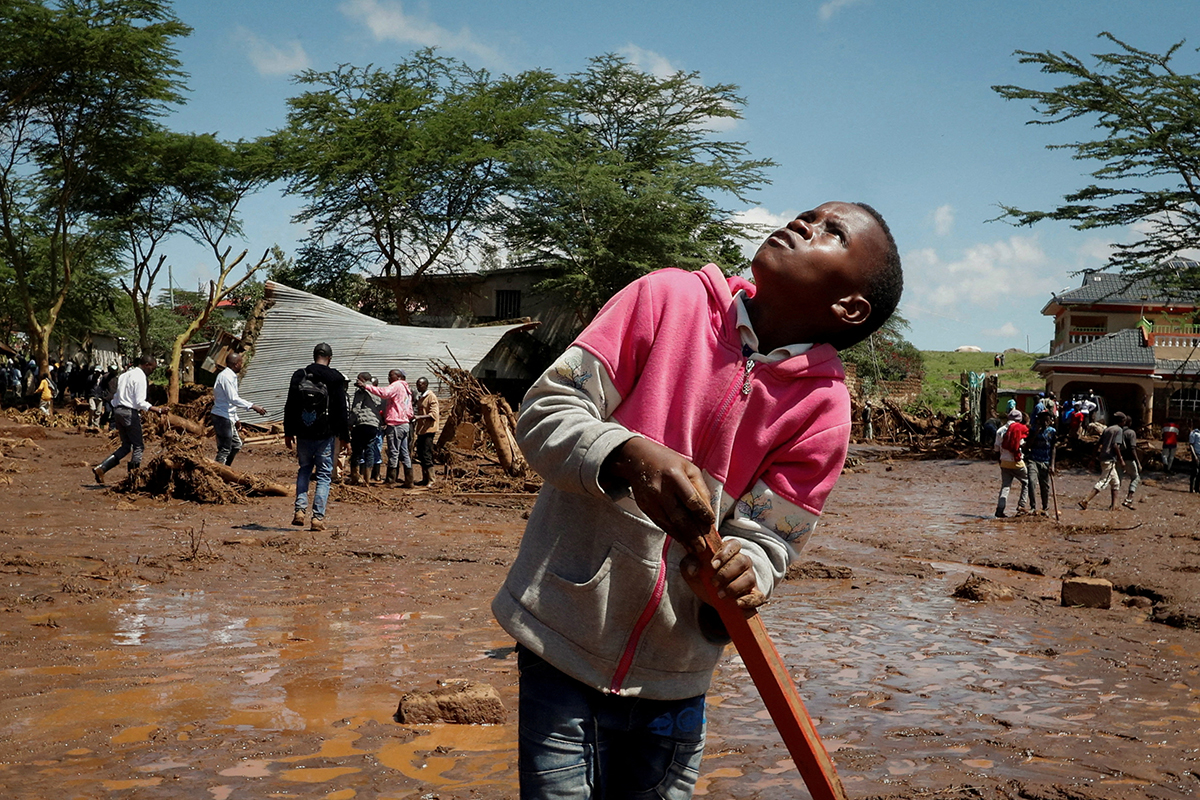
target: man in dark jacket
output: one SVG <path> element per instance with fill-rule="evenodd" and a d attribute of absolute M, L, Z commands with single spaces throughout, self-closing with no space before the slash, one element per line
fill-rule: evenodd
<path fill-rule="evenodd" d="M 350 441 L 348 420 L 347 379 L 339 372 L 329 366 L 332 356 L 332 347 L 325 342 L 314 347 L 312 364 L 295 372 L 291 378 L 284 414 L 285 443 L 290 450 L 295 445 L 299 463 L 296 485 L 293 525 L 304 526 L 308 502 L 308 491 L 314 471 L 317 484 L 312 507 L 311 531 L 325 530 L 325 515 L 332 477 L 334 458 Z"/>

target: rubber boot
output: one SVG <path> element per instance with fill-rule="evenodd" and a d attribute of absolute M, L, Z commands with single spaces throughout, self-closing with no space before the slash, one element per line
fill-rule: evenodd
<path fill-rule="evenodd" d="M 392 467 L 388 466 L 384 480 L 384 485 L 390 485 L 396 483 L 397 477 L 398 467 Z"/>
<path fill-rule="evenodd" d="M 233 461 L 236 456 L 240 451 L 239 449 L 232 449 L 229 453 L 227 457 L 225 463 L 224 461 L 225 466 L 232 466 Z"/>
<path fill-rule="evenodd" d="M 357 485 L 360 483 L 359 474 L 359 467 L 355 464 L 349 464 L 349 473 L 347 483 L 351 485 Z"/>
<path fill-rule="evenodd" d="M 1006 498 L 1001 495 L 998 500 L 995 513 L 995 517 L 999 518 L 1003 518 L 1007 515 L 1005 514 L 1006 502 Z"/>
<path fill-rule="evenodd" d="M 93 474 L 96 479 L 97 483 L 103 484 L 103 475 L 119 463 L 117 459 L 110 455 L 99 465 L 93 468 Z"/>
<path fill-rule="evenodd" d="M 380 480 L 381 466 L 380 464 L 376 464 L 372 466 L 371 475 L 371 483 L 379 483 Z"/>
<path fill-rule="evenodd" d="M 414 485 L 413 469 L 411 466 L 407 466 L 403 468 L 404 470 L 404 477 L 403 488 L 407 489 L 411 489 Z"/>
<path fill-rule="evenodd" d="M 420 479 L 415 482 L 415 486 L 426 486 L 430 484 L 431 480 L 431 470 L 424 465 L 421 465 L 421 469 L 422 475 Z"/>

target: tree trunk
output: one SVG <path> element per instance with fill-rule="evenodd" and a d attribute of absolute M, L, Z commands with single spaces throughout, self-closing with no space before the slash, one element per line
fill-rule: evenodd
<path fill-rule="evenodd" d="M 497 452 L 501 465 L 510 476 L 524 475 L 526 469 L 526 463 L 516 443 L 506 416 L 499 403 L 504 402 L 502 398 L 493 395 L 483 397 L 480 402 L 483 422 Z"/>

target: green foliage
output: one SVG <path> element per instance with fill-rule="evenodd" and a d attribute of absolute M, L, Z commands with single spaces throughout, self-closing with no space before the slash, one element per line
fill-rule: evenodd
<path fill-rule="evenodd" d="M 1064 196 L 1065 203 L 1049 211 L 1030 211 L 1004 205 L 1004 216 L 1024 226 L 1046 219 L 1067 221 L 1080 230 L 1129 226 L 1139 238 L 1127 243 L 1117 243 L 1109 263 L 1139 277 L 1152 275 L 1194 284 L 1198 275 L 1179 276 L 1161 263 L 1200 244 L 1200 75 L 1177 73 L 1170 62 L 1183 43 L 1179 42 L 1160 55 L 1137 50 L 1108 33 L 1099 35 L 1119 47 L 1118 51 L 1094 55 L 1095 68 L 1069 53 L 1016 51 L 1021 63 L 1038 65 L 1043 73 L 1066 78 L 1067 83 L 1045 91 L 1006 85 L 991 87 L 1006 99 L 1032 100 L 1038 117 L 1030 123 L 1051 125 L 1077 119 L 1091 119 L 1101 134 L 1094 140 L 1047 146 L 1071 151 L 1075 159 L 1101 163 L 1090 175 L 1097 181 Z"/>
<path fill-rule="evenodd" d="M 764 172 L 774 162 L 748 159 L 745 144 L 716 138 L 711 128 L 716 120 L 738 119 L 744 102 L 733 85 L 704 86 L 696 73 L 679 73 L 659 79 L 612 54 L 592 59 L 588 67 L 554 88 L 554 116 L 518 153 L 505 232 L 515 263 L 552 268 L 557 274 L 540 287 L 566 297 L 586 322 L 613 293 L 650 270 L 665 267 L 697 268 L 712 260 L 737 268 L 743 261 L 733 241 L 749 231 L 713 198 L 724 194 L 742 200 L 766 182 Z"/>
<path fill-rule="evenodd" d="M 925 373 L 920 351 L 902 335 L 910 327 L 908 322 L 898 314 L 893 314 L 880 329 L 861 342 L 840 352 L 843 362 L 855 365 L 858 376 L 868 393 L 875 393 L 878 382 L 903 380 L 911 376 L 920 377 Z"/>
<path fill-rule="evenodd" d="M 84 273 L 105 266 L 112 241 L 98 223 L 99 214 L 87 201 L 100 176 L 127 155 L 128 147 L 167 105 L 179 101 L 183 83 L 172 40 L 190 32 L 161 0 L 42 0 L 0 0 L 0 257 L 14 273 L 14 288 L 23 308 L 26 328 L 43 369 L 48 356 L 48 343 L 73 287 L 83 283 Z"/>
<path fill-rule="evenodd" d="M 305 197 L 305 206 L 295 219 L 311 226 L 301 268 L 315 276 L 345 275 L 353 269 L 408 279 L 407 287 L 415 287 L 426 273 L 454 271 L 470 259 L 505 187 L 509 151 L 542 122 L 548 75 L 537 71 L 493 80 L 486 72 L 423 49 L 388 71 L 344 65 L 330 72 L 304 71 L 296 82 L 311 89 L 289 100 L 288 126 L 271 137 L 279 175 L 287 180 L 287 192 Z M 398 297 L 402 315 L 410 305 Z"/>
<path fill-rule="evenodd" d="M 1005 353 L 1005 365 L 1001 367 L 994 366 L 994 352 L 964 353 L 950 351 L 920 351 L 924 365 L 923 394 L 917 401 L 937 412 L 954 415 L 959 412 L 961 393 L 958 388 L 961 374 L 967 372 L 998 374 L 1001 389 L 1043 390 L 1046 382 L 1032 369 L 1034 362 L 1045 354 L 1030 354 L 1013 351 Z"/>

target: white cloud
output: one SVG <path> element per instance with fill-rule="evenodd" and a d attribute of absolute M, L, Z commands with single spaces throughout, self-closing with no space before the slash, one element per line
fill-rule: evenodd
<path fill-rule="evenodd" d="M 424 47 L 434 47 L 472 54 L 492 64 L 502 63 L 502 59 L 495 49 L 477 40 L 471 32 L 465 27 L 456 32 L 448 30 L 425 17 L 405 13 L 402 3 L 397 0 L 349 0 L 339 7 L 345 16 L 365 24 L 377 41 L 392 41 Z"/>
<path fill-rule="evenodd" d="M 936 234 L 940 237 L 944 237 L 950 234 L 953 228 L 955 217 L 955 212 L 953 206 L 946 204 L 937 208 L 933 213 L 933 221 Z"/>
<path fill-rule="evenodd" d="M 1015 235 L 1005 240 L 978 244 L 968 248 L 954 261 L 943 261 L 936 249 L 930 248 L 909 252 L 904 255 L 907 296 L 931 311 L 954 312 L 956 316 L 973 317 L 968 306 L 978 306 L 979 310 L 993 311 L 998 305 L 1014 300 L 1044 296 L 1061 282 L 1063 269 L 1050 262 L 1036 238 Z"/>
<path fill-rule="evenodd" d="M 744 257 L 748 259 L 752 258 L 765 238 L 770 233 L 783 227 L 797 216 L 798 212 L 791 212 L 775 213 L 761 206 L 757 206 L 737 212 L 733 215 L 733 221 L 757 227 L 759 233 L 751 238 L 747 238 L 738 240 L 738 245 Z"/>
<path fill-rule="evenodd" d="M 836 13 L 842 9 L 862 2 L 864 0 L 830 0 L 821 5 L 818 12 L 821 20 L 828 20 Z"/>
<path fill-rule="evenodd" d="M 1007 322 L 999 328 L 982 330 L 981 333 L 986 336 L 1001 338 L 1011 338 L 1020 334 L 1020 330 L 1011 322 Z"/>
<path fill-rule="evenodd" d="M 667 78 L 680 71 L 665 56 L 630 43 L 618 51 L 619 55 L 623 56 L 640 70 L 661 79 Z"/>
<path fill-rule="evenodd" d="M 271 44 L 244 27 L 238 26 L 234 31 L 233 36 L 236 41 L 246 46 L 247 56 L 260 75 L 271 76 L 292 75 L 311 66 L 308 55 L 299 41 L 294 40 L 281 47 Z"/>

